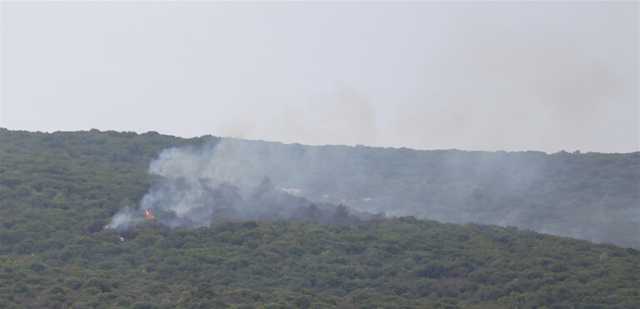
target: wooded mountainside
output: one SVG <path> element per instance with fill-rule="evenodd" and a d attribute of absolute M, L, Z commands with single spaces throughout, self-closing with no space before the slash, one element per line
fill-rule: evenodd
<path fill-rule="evenodd" d="M 371 217 L 363 221 L 322 222 L 310 220 L 245 220 L 221 221 L 198 229 L 172 228 L 151 221 L 125 231 L 103 229 L 120 209 L 137 205 L 156 180 L 148 172 L 149 165 L 164 148 L 220 143 L 217 137 L 185 139 L 152 133 L 143 134 L 93 131 L 45 134 L 0 129 L 0 308 L 215 308 L 219 307 L 314 308 L 458 308 L 640 308 L 640 252 L 635 249 L 535 233 L 521 229 L 473 224 L 448 224 L 435 221 L 498 223 L 638 247 L 638 190 L 640 154 L 502 153 L 393 149 L 335 146 L 312 147 L 261 142 L 247 142 L 261 149 L 267 167 L 270 160 L 279 162 L 295 149 L 301 165 L 312 155 L 314 164 L 297 171 L 317 177 L 285 180 L 286 172 L 258 170 L 278 185 L 302 191 L 309 200 L 319 199 L 323 203 L 342 203 L 355 209 L 401 215 L 413 214 L 427 219 Z"/>

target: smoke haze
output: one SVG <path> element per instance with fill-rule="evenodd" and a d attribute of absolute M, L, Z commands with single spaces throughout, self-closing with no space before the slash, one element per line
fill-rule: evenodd
<path fill-rule="evenodd" d="M 124 228 L 141 222 L 142 210 L 149 209 L 169 214 L 160 222 L 170 226 L 206 226 L 215 221 L 234 220 L 283 220 L 308 218 L 310 213 L 321 211 L 322 222 L 333 223 L 337 205 L 345 205 L 362 220 L 379 213 L 391 216 L 411 216 L 455 223 L 480 223 L 519 227 L 547 233 L 597 241 L 607 241 L 625 245 L 640 246 L 640 227 L 637 223 L 640 217 L 640 156 L 636 153 L 625 154 L 571 153 L 562 152 L 550 155 L 540 152 L 471 152 L 454 150 L 422 151 L 407 149 L 337 146 L 313 146 L 210 137 L 206 143 L 164 150 L 150 165 L 149 170 L 156 180 L 141 202 L 137 213 L 127 209 L 114 217 L 111 227 Z"/>
<path fill-rule="evenodd" d="M 279 145 L 264 143 L 257 145 L 253 142 L 231 139 L 213 139 L 203 145 L 167 149 L 160 153 L 159 157 L 150 164 L 149 171 L 155 180 L 148 193 L 143 197 L 137 210 L 128 207 L 115 214 L 107 228 L 125 230 L 144 222 L 143 215 L 144 211 L 151 211 L 159 223 L 172 227 L 197 227 L 208 226 L 215 221 L 242 220 L 308 220 L 324 223 L 341 223 L 347 220 L 358 220 L 354 213 L 352 218 L 346 208 L 321 201 L 314 203 L 302 197 L 302 190 L 291 187 L 277 186 L 272 182 L 271 177 L 282 179 L 296 176 L 297 181 L 310 178 L 308 174 L 295 172 L 298 165 L 290 165 L 291 154 L 283 152 Z M 310 160 L 302 160 L 298 163 L 308 163 Z M 279 181 L 281 185 L 286 183 Z"/>
<path fill-rule="evenodd" d="M 120 2 L 14 2 L 2 1 L 0 126 L 17 129 L 53 131 L 93 128 L 136 132 L 155 131 L 181 136 L 219 135 L 310 144 L 335 144 L 407 147 L 424 149 L 512 150 L 628 152 L 640 150 L 638 2 L 491 2 L 326 3 Z"/>

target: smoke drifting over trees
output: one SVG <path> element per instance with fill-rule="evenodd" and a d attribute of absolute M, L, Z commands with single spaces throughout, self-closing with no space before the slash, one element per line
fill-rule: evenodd
<path fill-rule="evenodd" d="M 155 178 L 155 183 L 140 203 L 140 211 L 124 210 L 114 217 L 110 227 L 122 228 L 140 221 L 142 209 L 152 209 L 158 213 L 160 222 L 170 226 L 205 226 L 216 220 L 294 219 L 308 218 L 313 211 L 322 211 L 323 222 L 331 222 L 337 205 L 343 204 L 362 217 L 382 213 L 392 216 L 413 216 L 457 223 L 472 222 L 513 226 L 559 235 L 637 246 L 640 242 L 636 235 L 640 235 L 640 196 L 638 185 L 640 181 L 640 154 L 558 153 L 549 155 L 541 152 L 470 152 L 453 150 L 423 151 L 383 148 L 336 146 L 308 146 L 257 141 L 211 138 L 201 144 L 166 149 L 150 164 L 149 171 Z"/>
<path fill-rule="evenodd" d="M 150 164 L 149 173 L 155 176 L 154 183 L 147 194 L 143 197 L 138 209 L 126 208 L 116 214 L 107 227 L 117 229 L 126 229 L 145 221 L 142 214 L 146 211 L 151 211 L 159 223 L 172 227 L 203 227 L 217 221 L 258 220 L 299 220 L 326 223 L 343 223 L 357 221 L 366 214 L 351 215 L 345 206 L 326 203 L 314 203 L 300 196 L 300 190 L 295 188 L 275 187 L 270 178 L 270 174 L 258 157 L 261 153 L 253 153 L 248 143 L 237 140 L 225 139 L 211 141 L 201 147 L 191 146 L 168 149 L 162 152 L 159 157 Z M 288 166 L 280 165 L 281 175 L 290 173 Z"/>

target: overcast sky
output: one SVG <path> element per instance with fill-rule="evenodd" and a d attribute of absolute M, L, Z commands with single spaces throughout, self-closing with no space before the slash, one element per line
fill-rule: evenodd
<path fill-rule="evenodd" d="M 119 2 L 67 3 L 34 3 L 2 2 L 0 127 L 44 131 L 97 129 L 144 132 L 150 130 L 187 137 L 208 134 L 311 144 L 359 144 L 430 149 L 515 150 L 628 152 L 640 150 L 639 47 L 638 2 L 616 3 L 411 3 L 283 3 L 273 4 L 181 2 L 129 3 Z"/>

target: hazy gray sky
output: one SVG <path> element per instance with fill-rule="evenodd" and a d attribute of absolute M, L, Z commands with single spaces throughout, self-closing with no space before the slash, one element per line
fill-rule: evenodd
<path fill-rule="evenodd" d="M 243 3 L 165 2 L 23 3 L 2 2 L 1 59 L 2 68 L 0 126 L 14 129 L 50 131 L 63 130 L 108 129 L 144 132 L 151 130 L 185 137 L 208 134 L 315 144 L 359 144 L 421 148 L 449 148 L 491 150 L 573 150 L 615 152 L 640 150 L 639 49 L 638 2 L 614 3 L 403 3 Z"/>

